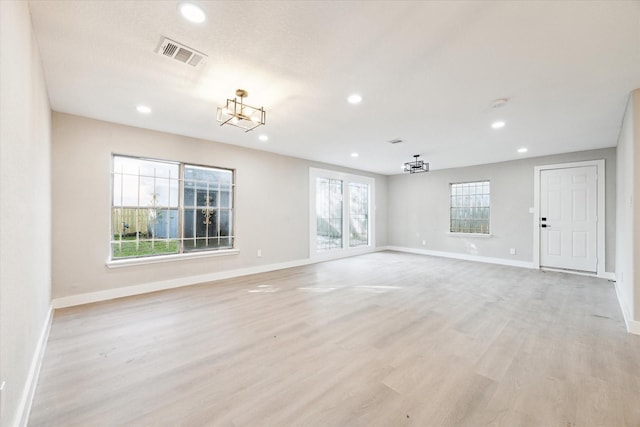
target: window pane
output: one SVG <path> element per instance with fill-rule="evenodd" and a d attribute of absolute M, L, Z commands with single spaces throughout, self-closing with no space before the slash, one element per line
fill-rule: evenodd
<path fill-rule="evenodd" d="M 369 215 L 369 187 L 367 184 L 355 183 L 349 183 L 350 210 L 349 219 L 350 235 L 349 233 L 350 243 L 350 247 L 367 246 L 369 243 L 368 233 L 369 229 L 368 219 Z"/>
<path fill-rule="evenodd" d="M 223 188 L 221 186 L 220 193 L 220 207 L 223 208 L 231 208 L 231 192 L 229 187 Z"/>
<path fill-rule="evenodd" d="M 201 208 L 210 207 L 216 207 L 218 200 L 218 193 L 214 189 L 200 188 L 196 188 L 196 205 Z"/>
<path fill-rule="evenodd" d="M 114 156 L 113 163 L 114 167 L 113 174 L 113 206 L 151 206 L 155 195 L 156 205 L 160 203 L 164 206 L 169 206 L 169 199 L 173 198 L 172 206 L 177 206 L 178 192 L 178 181 L 179 165 L 173 163 Z"/>
<path fill-rule="evenodd" d="M 114 193 L 114 206 L 138 206 L 138 175 L 119 175 L 119 181 L 118 179 L 119 186 Z"/>
<path fill-rule="evenodd" d="M 148 208 L 113 208 L 113 220 L 114 234 L 112 244 L 112 258 L 135 257 L 164 254 L 177 253 L 179 248 L 177 237 L 177 210 L 161 212 Z M 158 233 L 154 235 L 154 228 Z"/>
<path fill-rule="evenodd" d="M 150 177 L 141 176 L 139 179 L 139 206 L 155 206 L 157 203 L 157 196 L 155 193 L 154 182 L 154 178 Z"/>
<path fill-rule="evenodd" d="M 219 236 L 231 236 L 231 212 L 228 210 L 221 210 L 219 218 Z"/>
<path fill-rule="evenodd" d="M 156 241 L 148 239 L 142 239 L 129 238 L 112 242 L 112 259 L 147 256 L 175 254 L 179 252 L 179 240 L 168 240 Z"/>
<path fill-rule="evenodd" d="M 185 228 L 184 234 L 185 238 L 194 238 L 212 236 L 217 236 L 217 228 L 218 216 L 215 209 L 210 208 L 208 209 L 185 209 L 184 230 Z"/>
<path fill-rule="evenodd" d="M 185 166 L 184 199 L 185 208 L 184 223 L 184 234 L 185 240 L 184 251 L 230 248 L 232 244 L 232 223 L 231 218 L 232 196 L 232 171 L 192 166 Z"/>
<path fill-rule="evenodd" d="M 178 209 L 157 209 L 155 215 L 152 215 L 152 220 L 149 228 L 150 232 L 150 235 L 158 239 L 163 239 L 170 238 L 174 239 L 178 238 Z"/>
<path fill-rule="evenodd" d="M 480 182 L 462 183 L 450 184 L 450 231 L 464 233 L 478 233 L 489 234 L 490 184 L 488 181 Z"/>
<path fill-rule="evenodd" d="M 193 183 L 189 182 L 189 183 L 185 182 L 184 184 L 183 193 L 183 203 L 185 207 L 190 207 L 195 206 L 195 189 Z"/>
<path fill-rule="evenodd" d="M 341 180 L 325 178 L 317 178 L 316 183 L 316 217 L 317 219 L 316 232 L 317 251 L 321 251 L 342 248 L 342 221 L 343 199 L 343 183 Z"/>
<path fill-rule="evenodd" d="M 158 207 L 178 207 L 178 198 L 179 192 L 178 181 L 161 178 L 156 178 L 153 189 L 152 204 Z"/>

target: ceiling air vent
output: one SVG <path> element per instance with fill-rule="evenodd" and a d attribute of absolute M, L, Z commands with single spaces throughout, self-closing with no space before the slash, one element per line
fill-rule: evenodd
<path fill-rule="evenodd" d="M 160 40 L 159 48 L 155 51 L 160 55 L 165 56 L 195 67 L 199 65 L 207 55 L 165 37 Z"/>
<path fill-rule="evenodd" d="M 393 139 L 388 141 L 387 142 L 391 144 L 395 144 L 402 143 L 403 141 L 403 140 L 399 138 L 395 138 L 397 139 Z"/>

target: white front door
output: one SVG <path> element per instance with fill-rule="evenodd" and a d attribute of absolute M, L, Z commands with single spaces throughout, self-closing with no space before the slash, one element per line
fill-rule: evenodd
<path fill-rule="evenodd" d="M 540 267 L 548 267 L 593 272 L 597 272 L 597 166 L 586 166 L 582 167 L 540 170 Z"/>

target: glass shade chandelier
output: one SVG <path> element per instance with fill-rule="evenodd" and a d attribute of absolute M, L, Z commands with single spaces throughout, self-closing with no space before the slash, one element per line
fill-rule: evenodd
<path fill-rule="evenodd" d="M 404 164 L 404 172 L 408 172 L 411 174 L 416 173 L 429 172 L 429 163 L 418 159 L 420 155 L 414 155 L 415 160 L 412 162 L 408 162 Z"/>
<path fill-rule="evenodd" d="M 265 123 L 266 113 L 263 107 L 257 108 L 244 103 L 244 98 L 248 97 L 248 91 L 241 89 L 237 89 L 235 99 L 227 99 L 225 106 L 221 106 L 217 108 L 217 120 L 221 126 L 226 124 L 241 128 L 248 132 Z"/>

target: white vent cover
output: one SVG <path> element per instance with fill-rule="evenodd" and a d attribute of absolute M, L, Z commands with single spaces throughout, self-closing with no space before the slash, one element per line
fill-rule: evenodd
<path fill-rule="evenodd" d="M 204 61 L 202 60 L 208 56 L 182 44 L 165 37 L 162 37 L 156 52 L 161 55 L 171 58 L 186 64 L 196 67 Z"/>

